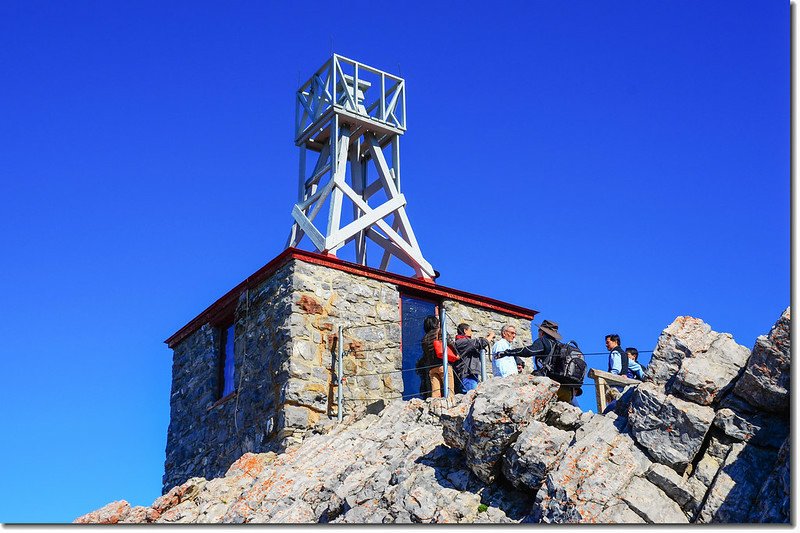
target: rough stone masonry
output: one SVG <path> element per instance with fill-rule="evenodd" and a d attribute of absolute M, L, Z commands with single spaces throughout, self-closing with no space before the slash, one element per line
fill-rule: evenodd
<path fill-rule="evenodd" d="M 334 374 L 339 325 L 343 326 L 345 412 L 382 399 L 388 402 L 412 391 L 403 390 L 400 311 L 401 291 L 397 284 L 292 258 L 264 279 L 233 294 L 228 314 L 235 323 L 235 394 L 219 400 L 220 329 L 211 318 L 173 344 L 173 375 L 163 488 L 165 492 L 192 477 L 214 478 L 224 474 L 230 465 L 247 452 L 283 451 L 297 445 L 308 431 L 319 431 L 336 421 L 336 379 Z M 463 302 L 455 298 L 438 298 L 455 324 L 465 321 L 480 325 L 481 331 L 497 331 L 507 322 L 516 326 L 519 342 L 531 342 L 530 317 L 526 319 Z"/>

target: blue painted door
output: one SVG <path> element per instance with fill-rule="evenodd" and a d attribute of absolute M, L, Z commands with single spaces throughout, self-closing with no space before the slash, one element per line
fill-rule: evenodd
<path fill-rule="evenodd" d="M 427 375 L 428 369 L 416 371 L 417 362 L 422 355 L 421 340 L 424 335 L 423 322 L 426 316 L 437 314 L 437 303 L 407 295 L 401 295 L 402 345 L 402 361 L 404 390 L 403 395 L 405 399 L 415 397 L 426 398 L 429 394 L 429 390 L 422 390 L 423 377 Z"/>

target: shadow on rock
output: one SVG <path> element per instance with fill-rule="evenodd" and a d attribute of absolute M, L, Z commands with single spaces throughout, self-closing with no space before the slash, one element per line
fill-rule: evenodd
<path fill-rule="evenodd" d="M 465 466 L 465 461 L 462 451 L 440 444 L 428 453 L 417 458 L 415 462 L 429 467 L 434 470 L 436 482 L 443 488 L 452 489 L 463 492 L 470 492 L 479 496 L 481 504 L 489 508 L 495 508 L 501 510 L 510 520 L 519 521 L 527 518 L 533 504 L 535 495 L 517 490 L 504 478 L 498 477 L 496 482 L 489 484 L 483 482 Z"/>

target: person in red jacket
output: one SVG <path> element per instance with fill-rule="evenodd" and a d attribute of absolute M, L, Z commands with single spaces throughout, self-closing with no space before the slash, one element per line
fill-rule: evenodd
<path fill-rule="evenodd" d="M 443 359 L 436 356 L 434 345 L 434 340 L 441 340 L 441 331 L 439 319 L 433 315 L 426 317 L 423 323 L 425 334 L 422 339 L 421 344 L 423 355 L 423 362 L 425 367 L 431 367 L 429 372 L 431 387 L 431 398 L 441 398 L 442 396 L 444 377 Z M 454 381 L 453 366 L 448 364 L 448 396 L 454 395 Z M 457 353 L 455 346 L 448 335 L 448 347 Z"/>
<path fill-rule="evenodd" d="M 473 332 L 471 326 L 466 323 L 460 323 L 457 328 L 458 334 L 455 339 L 455 347 L 461 359 L 455 366 L 457 374 L 460 380 L 462 388 L 465 393 L 470 390 L 476 389 L 481 375 L 480 354 L 481 349 L 488 351 L 494 336 L 494 332 L 491 330 L 485 338 L 481 337 L 473 338 Z"/>

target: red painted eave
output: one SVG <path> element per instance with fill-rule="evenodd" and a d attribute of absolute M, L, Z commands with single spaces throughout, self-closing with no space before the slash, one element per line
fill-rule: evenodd
<path fill-rule="evenodd" d="M 430 281 L 405 276 L 345 261 L 331 255 L 325 255 L 294 248 L 288 248 L 231 290 L 197 316 L 174 334 L 164 341 L 171 348 L 203 325 L 230 313 L 240 294 L 245 290 L 259 284 L 290 260 L 297 260 L 330 268 L 371 279 L 396 285 L 403 292 L 424 297 L 440 298 L 457 301 L 524 319 L 532 320 L 537 311 L 476 294 L 435 284 Z"/>

